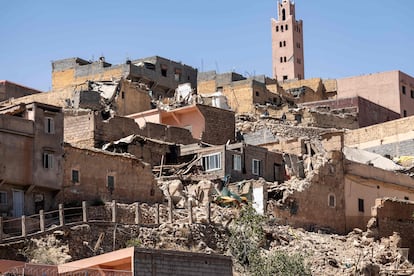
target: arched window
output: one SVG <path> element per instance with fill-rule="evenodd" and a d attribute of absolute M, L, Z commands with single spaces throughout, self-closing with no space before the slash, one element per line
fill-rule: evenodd
<path fill-rule="evenodd" d="M 283 59 L 284 58 L 280 57 L 280 63 L 283 63 Z"/>
<path fill-rule="evenodd" d="M 286 41 L 283 41 L 283 46 L 286 46 Z"/>
<path fill-rule="evenodd" d="M 276 26 L 276 32 L 280 31 L 279 30 L 279 26 Z"/>
<path fill-rule="evenodd" d="M 279 44 L 280 46 L 281 48 L 282 46 L 282 42 L 281 40 Z"/>
<path fill-rule="evenodd" d="M 284 60 L 285 63 L 287 60 L 285 55 Z"/>
<path fill-rule="evenodd" d="M 283 30 L 284 26 L 282 24 L 281 28 L 281 32 L 283 32 Z"/>
<path fill-rule="evenodd" d="M 286 24 L 285 29 L 288 30 L 288 25 L 287 26 Z"/>
<path fill-rule="evenodd" d="M 283 21 L 286 20 L 286 13 L 285 9 L 282 9 L 282 19 Z"/>

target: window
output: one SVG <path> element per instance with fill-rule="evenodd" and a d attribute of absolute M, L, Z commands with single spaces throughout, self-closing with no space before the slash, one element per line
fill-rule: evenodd
<path fill-rule="evenodd" d="M 364 212 L 364 199 L 360 199 L 359 197 L 358 202 L 358 211 L 360 212 Z"/>
<path fill-rule="evenodd" d="M 402 94 L 405 95 L 406 93 L 406 88 L 403 84 L 402 89 Z"/>
<path fill-rule="evenodd" d="M 279 26 L 276 26 L 276 32 L 280 31 L 279 30 Z"/>
<path fill-rule="evenodd" d="M 124 99 L 125 97 L 125 92 L 123 90 L 121 93 L 121 98 Z"/>
<path fill-rule="evenodd" d="M 6 205 L 7 203 L 7 192 L 3 191 L 0 191 L 0 205 Z"/>
<path fill-rule="evenodd" d="M 237 171 L 241 171 L 241 156 L 236 154 L 234 155 L 233 156 L 233 170 Z"/>
<path fill-rule="evenodd" d="M 161 74 L 163 77 L 167 77 L 167 73 L 168 67 L 165 65 L 161 65 Z"/>
<path fill-rule="evenodd" d="M 284 58 L 280 57 L 280 63 L 283 63 L 283 59 Z"/>
<path fill-rule="evenodd" d="M 301 59 L 297 58 L 297 63 L 300 64 L 301 64 Z"/>
<path fill-rule="evenodd" d="M 285 28 L 286 32 L 288 29 L 288 25 L 286 25 Z"/>
<path fill-rule="evenodd" d="M 284 58 L 284 62 L 288 61 L 287 60 L 286 55 Z"/>
<path fill-rule="evenodd" d="M 283 80 L 288 80 L 288 76 L 286 75 L 284 75 L 283 78 Z"/>
<path fill-rule="evenodd" d="M 221 153 L 214 153 L 216 154 L 207 155 L 202 158 L 202 164 L 204 168 L 205 171 L 212 171 L 221 169 Z"/>
<path fill-rule="evenodd" d="M 182 74 L 181 69 L 175 68 L 174 73 L 174 78 L 176 82 L 177 80 L 177 82 L 181 81 L 181 78 Z"/>
<path fill-rule="evenodd" d="M 49 117 L 45 117 L 45 126 L 44 124 L 45 133 L 52 134 L 55 132 L 54 126 L 54 122 L 53 118 Z"/>
<path fill-rule="evenodd" d="M 300 48 L 300 43 L 296 43 L 296 47 L 299 48 Z"/>
<path fill-rule="evenodd" d="M 283 46 L 286 46 L 286 41 L 283 41 Z"/>
<path fill-rule="evenodd" d="M 414 98 L 414 90 L 411 90 L 411 98 Z"/>
<path fill-rule="evenodd" d="M 407 117 L 407 111 L 405 110 L 403 110 L 403 117 Z"/>
<path fill-rule="evenodd" d="M 295 114 L 294 118 L 295 116 L 295 120 L 297 123 L 301 123 L 302 121 L 302 115 L 300 114 Z"/>
<path fill-rule="evenodd" d="M 260 176 L 261 174 L 261 160 L 253 159 L 252 162 L 252 173 L 253 175 L 257 175 Z"/>
<path fill-rule="evenodd" d="M 336 205 L 336 199 L 334 194 L 329 194 L 328 199 L 328 206 L 332 208 L 334 208 Z"/>
<path fill-rule="evenodd" d="M 284 28 L 283 24 L 281 27 L 281 32 L 283 32 Z"/>
<path fill-rule="evenodd" d="M 115 177 L 112 175 L 108 175 L 107 178 L 107 188 L 112 192 L 114 190 L 115 182 Z"/>
<path fill-rule="evenodd" d="M 282 47 L 282 41 L 280 41 L 279 44 L 280 47 Z"/>
<path fill-rule="evenodd" d="M 79 183 L 79 171 L 77 170 L 72 170 L 72 182 L 75 183 Z"/>
<path fill-rule="evenodd" d="M 259 96 L 259 92 L 257 90 L 255 93 L 256 96 Z"/>
<path fill-rule="evenodd" d="M 286 20 L 286 10 L 284 9 L 282 9 L 282 20 Z"/>
<path fill-rule="evenodd" d="M 410 197 L 406 196 L 405 195 L 404 200 L 409 200 L 409 198 Z"/>
<path fill-rule="evenodd" d="M 42 162 L 43 160 L 43 168 L 47 168 L 48 169 L 53 168 L 53 153 L 48 152 L 44 152 L 43 155 Z"/>

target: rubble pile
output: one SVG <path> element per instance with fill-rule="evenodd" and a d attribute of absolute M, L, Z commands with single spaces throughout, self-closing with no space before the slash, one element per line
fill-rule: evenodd
<path fill-rule="evenodd" d="M 291 122 L 284 122 L 278 119 L 274 118 L 260 118 L 253 116 L 240 115 L 236 117 L 236 130 L 242 133 L 248 133 L 257 131 L 267 127 L 272 133 L 278 137 L 283 137 L 281 138 L 288 139 L 302 137 L 307 137 L 311 139 L 318 139 L 322 133 L 328 132 L 333 130 L 324 128 L 297 126 Z"/>
<path fill-rule="evenodd" d="M 414 266 L 403 256 L 398 248 L 400 237 L 396 234 L 390 237 L 375 241 L 367 232 L 357 229 L 345 236 L 330 234 L 308 232 L 302 229 L 295 229 L 288 226 L 269 226 L 264 227 L 269 245 L 269 253 L 276 250 L 282 250 L 291 254 L 300 253 L 304 255 L 306 261 L 311 268 L 313 275 L 380 275 L 398 275 L 412 275 L 414 272 Z"/>

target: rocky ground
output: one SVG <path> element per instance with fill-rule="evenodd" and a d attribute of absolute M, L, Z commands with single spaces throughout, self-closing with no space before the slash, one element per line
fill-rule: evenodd
<path fill-rule="evenodd" d="M 308 232 L 302 229 L 296 229 L 289 226 L 276 224 L 274 220 L 269 220 L 264 226 L 267 241 L 263 249 L 264 254 L 277 250 L 281 250 L 290 254 L 299 253 L 305 257 L 306 262 L 310 267 L 313 275 L 412 275 L 414 271 L 414 266 L 404 258 L 398 249 L 399 237 L 396 233 L 393 237 L 374 240 L 368 232 L 357 229 L 347 235 Z M 213 224 L 197 223 L 190 225 L 184 221 L 171 224 L 164 223 L 139 227 L 135 225 L 104 223 L 106 224 L 85 224 L 69 227 L 55 231 L 53 235 L 69 246 L 69 255 L 75 260 L 92 256 L 130 245 L 134 245 L 149 248 L 190 251 L 211 254 L 228 254 L 228 240 L 229 234 L 228 227 L 232 222 L 233 217 L 238 213 L 237 209 L 231 208 L 223 208 L 215 206 L 212 215 Z M 18 245 L 14 244 L 9 252 L 18 252 L 17 247 L 22 247 L 28 243 L 22 243 Z M 235 274 L 243 275 L 241 267 L 235 264 Z M 195 208 L 195 217 L 200 216 L 204 210 Z M 3 245 L 1 251 L 8 250 Z"/>

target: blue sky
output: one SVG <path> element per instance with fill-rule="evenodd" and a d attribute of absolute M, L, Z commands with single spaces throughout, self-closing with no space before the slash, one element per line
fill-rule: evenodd
<path fill-rule="evenodd" d="M 114 1 L 98 0 L 3 0 L 0 12 L 0 79 L 5 79 L 45 91 L 51 88 L 51 61 L 76 56 L 86 59 L 96 59 L 103 54 L 107 61 L 114 64 L 122 63 L 128 58 L 134 59 L 156 55 L 179 61 L 204 71 L 215 70 L 221 73 L 233 70 L 246 76 L 263 74 L 271 76 L 271 48 L 270 17 L 276 17 L 277 0 L 250 1 L 240 0 L 211 0 L 207 1 L 171 0 L 155 0 L 151 1 L 135 0 L 120 0 Z M 399 70 L 414 76 L 414 0 L 346 0 L 296 0 L 296 16 L 304 22 L 305 77 L 337 78 L 393 70 Z"/>

